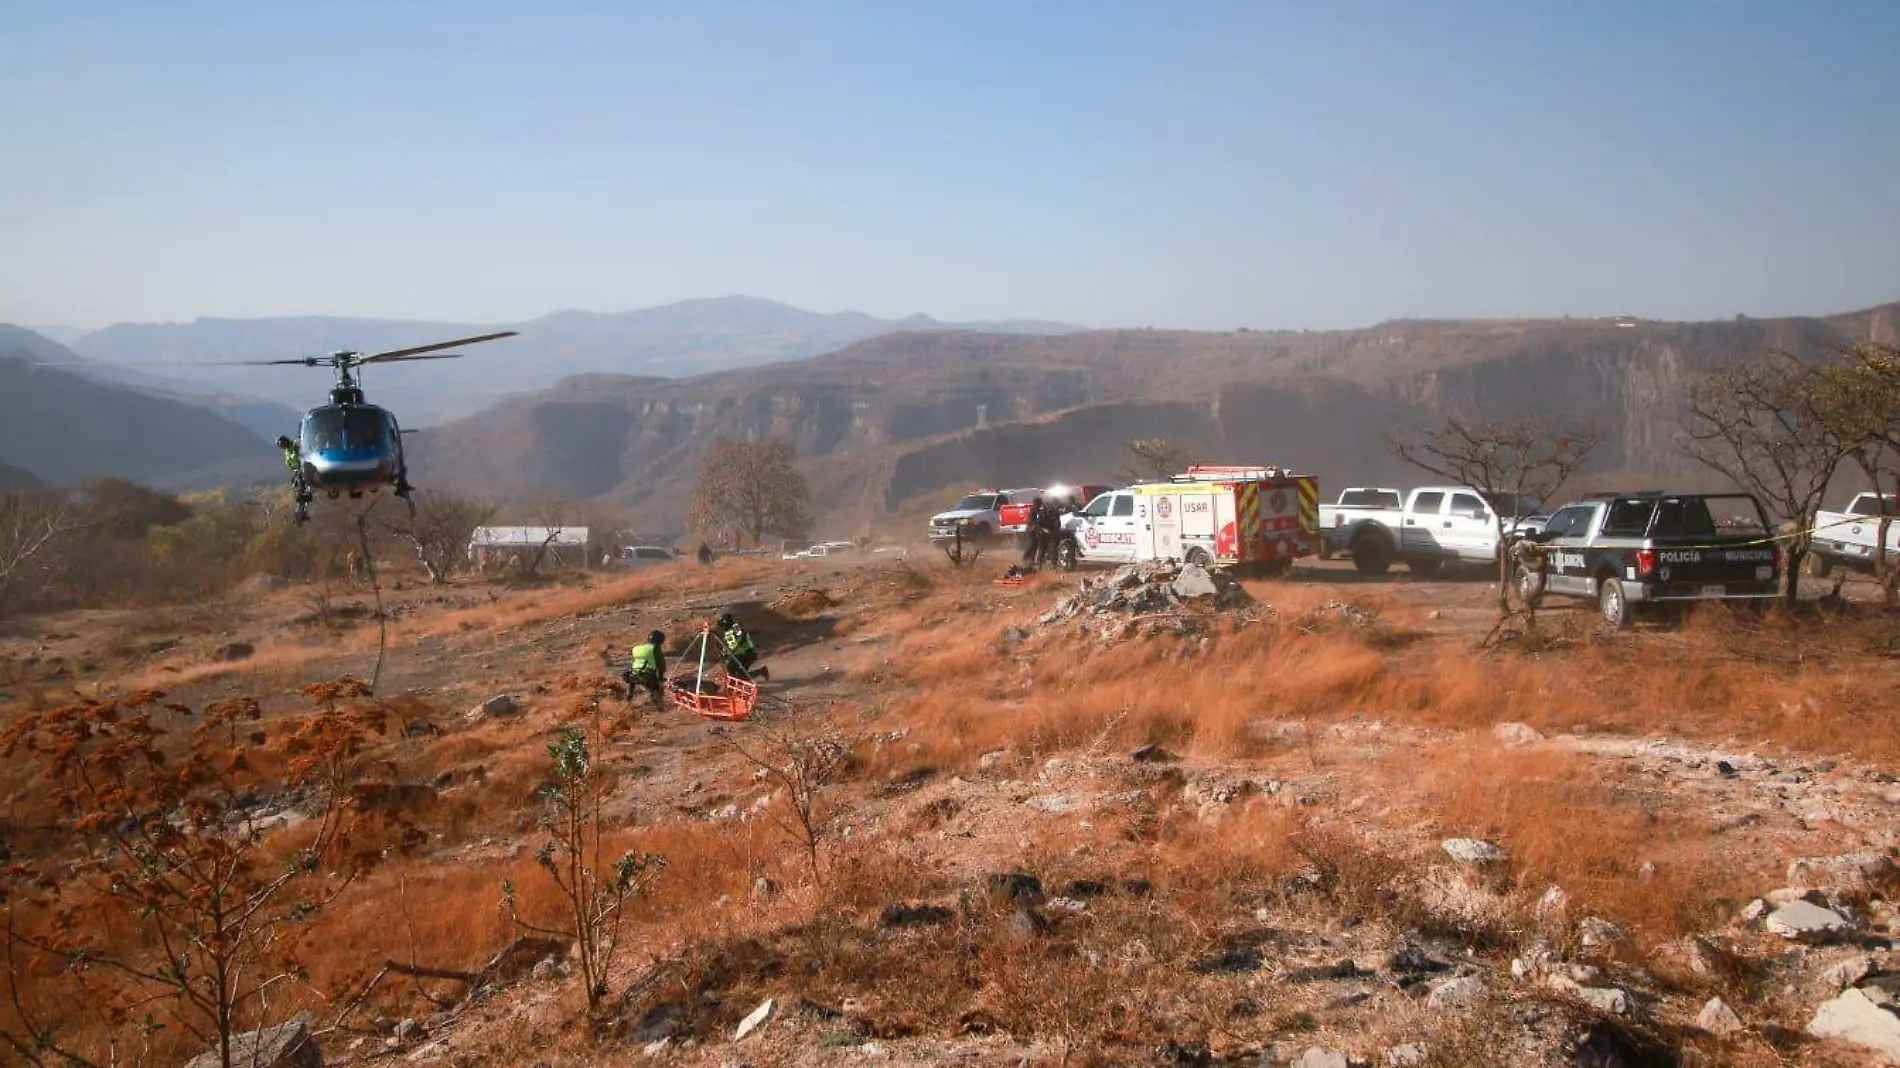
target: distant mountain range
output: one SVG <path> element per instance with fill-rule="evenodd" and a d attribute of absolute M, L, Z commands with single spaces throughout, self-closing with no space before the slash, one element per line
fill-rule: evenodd
<path fill-rule="evenodd" d="M 189 402 L 152 390 L 103 380 L 62 346 L 29 331 L 0 324 L 0 486 L 76 483 L 107 476 L 125 477 L 170 490 L 252 482 L 281 469 L 275 450 L 257 433 L 217 410 L 215 399 L 199 397 Z"/>
<path fill-rule="evenodd" d="M 1597 476 L 1707 480 L 1677 448 L 1680 396 L 1696 375 L 1721 361 L 1774 348 L 1813 349 L 1861 339 L 1900 339 L 1900 304 L 1830 317 L 1683 323 L 1621 319 L 1396 321 L 1365 329 L 1321 332 L 1093 331 L 1054 338 L 965 333 L 901 333 L 873 338 L 816 359 L 672 380 L 611 375 L 586 375 L 417 435 L 410 456 L 416 482 L 523 500 L 542 494 L 613 500 L 632 507 L 652 529 L 681 528 L 700 459 L 717 435 L 785 434 L 799 449 L 817 509 L 837 535 L 917 502 L 978 485 L 1029 485 L 1113 478 L 1129 438 L 1160 435 L 1189 443 L 1212 462 L 1285 464 L 1320 476 L 1328 494 L 1341 484 L 1411 484 L 1420 477 L 1390 456 L 1387 432 L 1436 422 L 1447 411 L 1485 417 L 1538 415 L 1595 422 L 1605 436 L 1593 463 Z"/>
<path fill-rule="evenodd" d="M 364 377 L 371 398 L 394 409 L 408 426 L 424 426 L 475 412 L 506 397 L 547 387 L 572 374 L 606 372 L 671 378 L 813 357 L 865 339 L 898 332 L 957 331 L 1036 335 L 1068 333 L 1083 329 L 1069 324 L 1035 321 L 945 323 L 923 315 L 889 321 L 854 312 L 821 314 L 758 298 L 737 296 L 686 301 L 622 313 L 562 311 L 519 324 L 483 324 L 319 317 L 199 320 L 173 324 L 119 324 L 78 337 L 71 346 L 83 358 L 107 365 L 139 365 L 162 371 L 169 379 L 302 408 L 323 400 L 328 372 L 283 367 L 202 367 L 189 364 L 289 358 L 345 349 L 370 352 L 507 329 L 520 330 L 520 337 L 469 348 L 467 360 L 374 367 Z"/>

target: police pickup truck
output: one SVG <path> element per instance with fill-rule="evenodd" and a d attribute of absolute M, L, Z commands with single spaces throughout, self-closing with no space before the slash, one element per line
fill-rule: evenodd
<path fill-rule="evenodd" d="M 1517 571 L 1518 590 L 1530 601 L 1553 595 L 1594 601 L 1605 620 L 1617 627 L 1629 626 L 1640 606 L 1701 600 L 1742 601 L 1765 605 L 1777 596 L 1784 559 L 1758 501 L 1748 494 L 1676 494 L 1653 492 L 1593 495 L 1553 512 L 1543 530 L 1523 537 L 1542 551 L 1526 554 Z"/>

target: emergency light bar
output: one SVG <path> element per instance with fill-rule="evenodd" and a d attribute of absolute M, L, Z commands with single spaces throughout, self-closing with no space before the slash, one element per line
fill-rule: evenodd
<path fill-rule="evenodd" d="M 1170 481 L 1179 482 L 1218 481 L 1223 480 L 1253 480 L 1284 477 L 1287 472 L 1285 468 L 1265 466 L 1224 465 L 1191 464 L 1185 474 L 1174 476 Z"/>

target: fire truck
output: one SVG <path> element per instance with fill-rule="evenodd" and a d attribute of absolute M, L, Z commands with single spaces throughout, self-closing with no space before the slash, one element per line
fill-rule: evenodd
<path fill-rule="evenodd" d="M 1057 563 L 1068 570 L 1080 565 L 1112 565 L 1174 559 L 1206 566 L 1220 565 L 1269 572 L 1287 569 L 1298 558 L 1319 552 L 1318 478 L 1272 467 L 1196 465 L 1168 481 L 1137 484 L 1097 496 L 1083 510 L 1065 520 L 1063 541 L 1057 547 Z"/>

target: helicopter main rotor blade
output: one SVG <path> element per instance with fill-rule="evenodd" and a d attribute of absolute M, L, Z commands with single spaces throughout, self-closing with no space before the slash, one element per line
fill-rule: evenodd
<path fill-rule="evenodd" d="M 50 363 L 46 366 L 117 368 L 148 367 L 155 368 L 178 367 L 292 366 L 320 366 L 328 361 L 319 361 L 312 358 L 289 358 L 274 360 L 170 361 L 95 361 L 88 363 Z"/>
<path fill-rule="evenodd" d="M 430 360 L 463 358 L 464 354 L 454 353 L 441 353 L 437 354 L 424 354 L 382 357 L 353 361 L 353 366 L 371 363 L 380 364 L 394 362 L 404 362 L 418 360 Z"/>
<path fill-rule="evenodd" d="M 464 345 L 489 341 L 518 335 L 518 331 L 504 331 L 489 334 L 463 338 L 426 345 L 377 353 L 357 358 L 352 361 L 357 364 L 387 362 Z"/>

